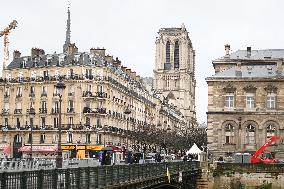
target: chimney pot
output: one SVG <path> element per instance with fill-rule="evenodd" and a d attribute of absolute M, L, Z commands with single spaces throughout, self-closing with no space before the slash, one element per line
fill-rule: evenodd
<path fill-rule="evenodd" d="M 251 55 L 251 47 L 247 47 L 247 57 L 250 57 Z"/>
<path fill-rule="evenodd" d="M 229 57 L 230 47 L 229 43 L 228 45 L 227 43 L 225 46 L 225 53 L 226 51 L 225 57 Z"/>

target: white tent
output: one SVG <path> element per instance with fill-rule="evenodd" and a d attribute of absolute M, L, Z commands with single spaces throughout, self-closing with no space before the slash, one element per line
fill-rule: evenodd
<path fill-rule="evenodd" d="M 200 154 L 201 156 L 202 152 L 195 143 L 194 143 L 192 147 L 186 152 L 186 155 L 192 154 L 190 155 L 197 155 L 198 157 L 198 161 L 202 160 L 201 159 Z"/>

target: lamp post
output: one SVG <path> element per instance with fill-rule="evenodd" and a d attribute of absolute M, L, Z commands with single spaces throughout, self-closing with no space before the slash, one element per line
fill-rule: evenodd
<path fill-rule="evenodd" d="M 66 86 L 62 80 L 58 80 L 60 81 L 54 86 L 57 90 L 56 90 L 58 94 L 59 98 L 59 111 L 58 130 L 59 134 L 58 139 L 58 150 L 56 160 L 56 168 L 62 168 L 62 157 L 61 140 L 61 108 L 62 98 L 62 94 L 63 90 L 67 87 Z"/>
<path fill-rule="evenodd" d="M 124 114 L 128 115 L 131 114 L 131 110 L 127 107 L 125 111 L 124 110 Z M 129 133 L 128 130 L 128 121 L 130 120 L 127 120 L 127 151 L 128 149 L 128 136 L 129 138 L 128 133 Z M 129 119 L 129 116 L 128 117 Z"/>
<path fill-rule="evenodd" d="M 33 132 L 33 119 L 35 115 L 35 111 L 34 108 L 30 108 L 29 110 L 30 124 L 30 159 L 32 162 L 32 155 L 33 149 L 32 151 L 33 143 L 33 134 L 32 136 Z"/>

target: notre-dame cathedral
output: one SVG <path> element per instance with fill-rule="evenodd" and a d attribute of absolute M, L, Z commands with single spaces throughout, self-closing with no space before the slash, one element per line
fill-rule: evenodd
<path fill-rule="evenodd" d="M 195 89 L 196 85 L 195 74 L 195 52 L 192 46 L 192 44 L 187 31 L 183 23 L 181 28 L 161 28 L 158 33 L 159 35 L 156 39 L 156 55 L 155 59 L 154 80 L 153 86 L 158 95 L 163 97 L 171 104 L 181 111 L 185 117 L 188 122 L 188 126 L 194 126 L 196 123 L 195 96 Z"/>

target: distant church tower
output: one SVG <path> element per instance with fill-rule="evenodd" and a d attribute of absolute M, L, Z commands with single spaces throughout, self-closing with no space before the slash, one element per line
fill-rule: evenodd
<path fill-rule="evenodd" d="M 158 33 L 159 35 L 156 39 L 156 53 L 154 75 L 154 88 L 160 96 L 164 96 L 168 102 L 174 104 L 183 114 L 187 120 L 190 127 L 194 126 L 196 122 L 195 97 L 195 89 L 196 85 L 195 74 L 195 52 L 193 49 L 192 44 L 187 31 L 183 23 L 181 28 L 161 28 Z"/>

